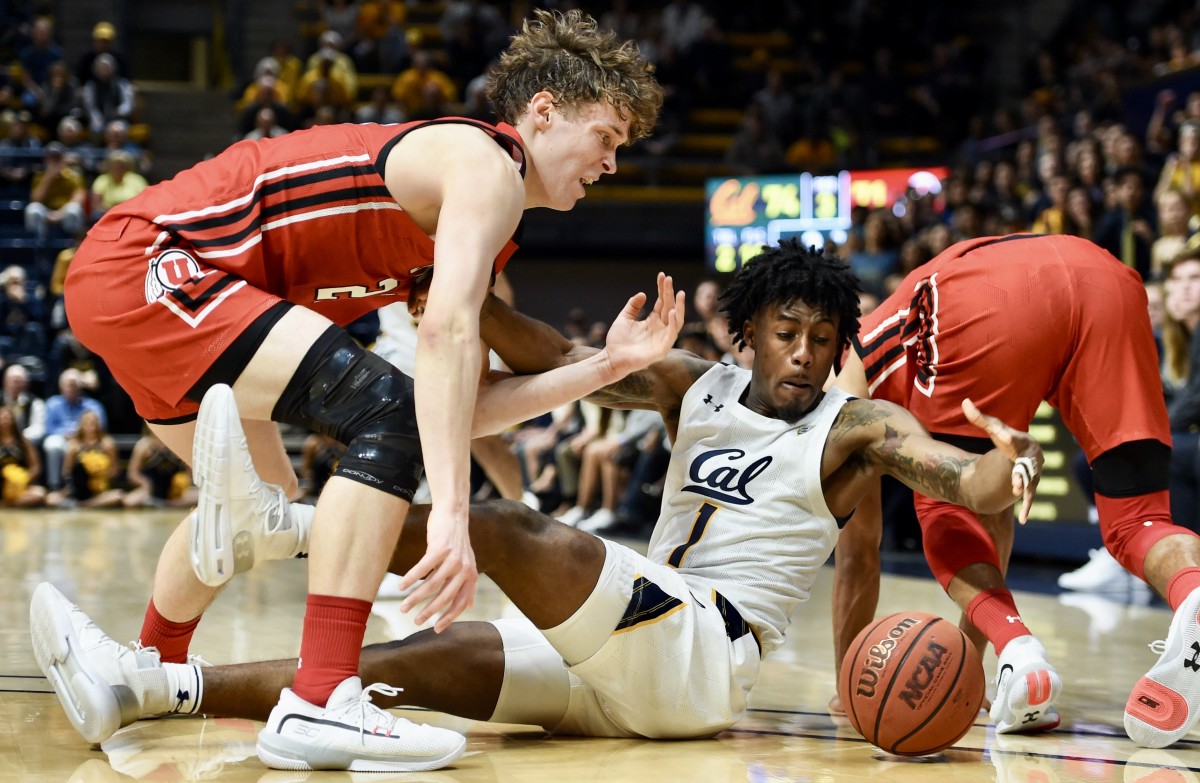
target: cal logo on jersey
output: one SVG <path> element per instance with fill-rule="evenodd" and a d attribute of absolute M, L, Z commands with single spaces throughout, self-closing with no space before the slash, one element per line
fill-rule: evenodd
<path fill-rule="evenodd" d="M 749 493 L 749 484 L 771 464 L 772 456 L 766 456 L 747 462 L 745 451 L 740 449 L 717 449 L 702 453 L 693 460 L 689 468 L 688 477 L 691 482 L 683 487 L 683 491 L 687 491 L 735 505 L 749 505 L 755 501 Z"/>
<path fill-rule="evenodd" d="M 145 282 L 145 295 L 148 303 L 153 303 L 166 293 L 177 289 L 190 280 L 204 276 L 195 258 L 185 251 L 174 249 L 165 251 L 149 261 Z"/>

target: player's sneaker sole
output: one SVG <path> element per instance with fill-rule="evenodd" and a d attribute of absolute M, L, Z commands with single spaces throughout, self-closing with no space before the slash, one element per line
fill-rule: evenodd
<path fill-rule="evenodd" d="M 244 441 L 232 389 L 225 384 L 216 384 L 207 391 L 199 409 L 193 445 L 193 479 L 200 491 L 196 511 L 192 519 L 189 540 L 190 559 L 197 578 L 206 585 L 216 587 L 224 584 L 239 570 L 248 570 L 253 564 L 253 534 L 248 531 L 233 532 L 229 478 L 230 463 L 234 446 L 234 438 Z"/>
<path fill-rule="evenodd" d="M 98 743 L 110 737 L 121 727 L 121 710 L 116 696 L 107 682 L 88 662 L 70 619 L 71 604 L 52 584 L 42 583 L 34 592 L 30 608 L 30 628 L 35 659 L 44 675 L 50 683 L 71 724 L 89 742 Z"/>
<path fill-rule="evenodd" d="M 1134 743 L 1147 748 L 1162 748 L 1172 744 L 1189 732 L 1200 718 L 1200 612 L 1200 589 L 1195 589 L 1185 600 L 1174 614 L 1162 654 L 1154 666 L 1134 686 L 1125 709 L 1124 724 L 1128 736 Z"/>

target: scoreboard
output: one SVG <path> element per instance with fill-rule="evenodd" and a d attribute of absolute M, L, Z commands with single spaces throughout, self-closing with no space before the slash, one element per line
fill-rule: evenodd
<path fill-rule="evenodd" d="M 851 225 L 851 212 L 854 207 L 887 208 L 900 215 L 913 198 L 935 198 L 935 209 L 941 210 L 941 181 L 950 174 L 947 167 L 844 171 L 831 175 L 796 174 L 709 178 L 706 182 L 706 252 L 708 268 L 721 273 L 733 272 L 768 246 L 777 245 L 781 239 L 796 237 L 806 245 L 823 245 L 828 237 L 840 245 L 846 241 Z"/>

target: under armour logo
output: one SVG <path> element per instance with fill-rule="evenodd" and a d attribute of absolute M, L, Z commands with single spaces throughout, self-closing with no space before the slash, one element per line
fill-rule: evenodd
<path fill-rule="evenodd" d="M 1022 622 L 1020 616 L 1006 616 L 1006 620 L 1011 624 Z"/>
<path fill-rule="evenodd" d="M 713 405 L 713 396 L 710 394 L 703 399 L 703 404 L 709 405 Z M 724 406 L 724 404 L 717 404 L 713 406 L 715 412 L 719 412 Z"/>
<path fill-rule="evenodd" d="M 1039 710 L 1033 712 L 1025 713 L 1022 724 L 1029 724 L 1035 722 L 1042 712 Z"/>
<path fill-rule="evenodd" d="M 1194 671 L 1200 671 L 1200 642 L 1193 642 L 1190 648 L 1192 651 L 1192 656 L 1190 660 L 1184 660 L 1184 666 Z"/>
<path fill-rule="evenodd" d="M 178 711 L 183 707 L 189 698 L 190 692 L 184 689 L 179 689 L 175 695 L 176 701 L 175 710 Z"/>

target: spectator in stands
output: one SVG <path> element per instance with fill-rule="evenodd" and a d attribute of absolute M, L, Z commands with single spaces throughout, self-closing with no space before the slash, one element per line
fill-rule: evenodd
<path fill-rule="evenodd" d="M 1157 237 L 1157 220 L 1147 199 L 1145 182 L 1140 168 L 1131 166 L 1120 170 L 1114 175 L 1115 186 L 1115 206 L 1104 215 L 1096 229 L 1094 241 L 1147 279 L 1150 274 L 1150 253 L 1152 244 Z"/>
<path fill-rule="evenodd" d="M 61 119 L 57 127 L 57 140 L 63 147 L 64 159 L 74 157 L 81 161 L 81 167 L 86 175 L 93 175 L 97 172 L 104 157 L 98 148 L 91 143 L 80 121 L 75 116 L 68 116 Z"/>
<path fill-rule="evenodd" d="M 746 109 L 738 129 L 725 153 L 725 164 L 744 174 L 780 172 L 786 165 L 783 148 L 780 141 L 764 122 L 761 108 L 756 104 L 751 103 Z"/>
<path fill-rule="evenodd" d="M 30 191 L 34 170 L 41 154 L 41 141 L 32 133 L 32 115 L 27 111 L 23 111 L 11 113 L 8 124 L 8 135 L 0 143 L 0 189 L 7 198 L 27 198 Z"/>
<path fill-rule="evenodd" d="M 47 81 L 51 65 L 64 59 L 63 49 L 54 41 L 54 28 L 51 18 L 42 16 L 35 19 L 31 31 L 31 42 L 20 52 L 19 59 L 25 85 L 25 91 L 22 101 L 27 108 L 32 109 L 37 106 L 37 98 L 33 88 Z"/>
<path fill-rule="evenodd" d="M 859 278 L 863 289 L 882 298 L 886 295 L 884 280 L 898 270 L 899 254 L 893 243 L 886 213 L 881 209 L 871 210 L 864 224 L 864 237 L 862 247 L 849 253 L 847 263 Z"/>
<path fill-rule="evenodd" d="M 792 139 L 795 135 L 795 115 L 796 109 L 794 96 L 780 67 L 772 65 L 766 69 L 763 86 L 752 94 L 751 102 L 758 104 L 761 108 L 764 121 L 779 139 Z"/>
<path fill-rule="evenodd" d="M 74 75 L 78 84 L 83 84 L 92 78 L 95 59 L 101 55 L 106 54 L 113 58 L 116 66 L 116 74 L 129 80 L 133 78 L 125 56 L 117 50 L 115 45 L 116 29 L 112 23 L 105 21 L 100 21 L 93 27 L 91 39 L 92 43 L 91 48 L 78 59 Z"/>
<path fill-rule="evenodd" d="M 469 82 L 484 71 L 493 57 L 493 52 L 483 44 L 483 34 L 478 28 L 478 23 L 473 16 L 460 20 L 452 32 L 451 37 L 444 41 L 445 59 L 445 72 L 452 80 L 460 92 L 464 91 Z"/>
<path fill-rule="evenodd" d="M 103 138 L 103 148 L 96 153 L 104 157 L 114 151 L 121 150 L 129 153 L 135 161 L 134 170 L 138 171 L 144 175 L 148 175 L 152 165 L 150 155 L 138 144 L 129 139 L 129 124 L 123 120 L 114 120 L 106 126 Z"/>
<path fill-rule="evenodd" d="M 1079 185 L 1070 189 L 1067 196 L 1065 211 L 1065 232 L 1073 235 L 1091 239 L 1095 237 L 1095 229 L 1098 224 L 1098 204 L 1093 200 L 1084 186 Z"/>
<path fill-rule="evenodd" d="M 74 436 L 79 428 L 80 420 L 85 412 L 95 413 L 102 429 L 106 426 L 106 413 L 102 405 L 96 400 L 83 394 L 83 375 L 79 370 L 69 367 L 60 374 L 58 381 L 59 393 L 50 397 L 46 402 L 46 434 L 42 445 L 46 456 L 46 485 L 52 490 L 57 490 L 62 486 L 64 459 L 68 439 Z"/>
<path fill-rule="evenodd" d="M 44 170 L 34 175 L 28 203 L 25 209 L 25 228 L 44 243 L 52 228 L 58 228 L 69 236 L 82 230 L 84 222 L 84 209 L 87 193 L 84 177 L 80 171 L 65 160 L 63 146 L 57 142 L 51 142 L 44 149 Z"/>
<path fill-rule="evenodd" d="M 44 504 L 47 490 L 37 483 L 40 476 L 41 466 L 36 447 L 24 436 L 13 410 L 7 406 L 0 406 L 0 505 L 7 507 L 32 507 Z"/>
<path fill-rule="evenodd" d="M 1051 176 L 1045 190 L 1046 203 L 1034 219 L 1032 227 L 1032 233 L 1049 234 L 1075 233 L 1068 230 L 1067 200 L 1070 189 L 1070 179 L 1066 174 L 1060 173 Z"/>
<path fill-rule="evenodd" d="M 32 87 L 37 99 L 35 111 L 35 122 L 49 133 L 54 132 L 64 118 L 79 116 L 81 109 L 81 96 L 79 84 L 75 79 L 64 62 L 60 61 L 51 65 L 46 82 Z"/>
<path fill-rule="evenodd" d="M 278 124 L 274 110 L 269 107 L 265 107 L 258 110 L 254 128 L 241 138 L 248 140 L 257 140 L 265 138 L 273 138 L 287 134 L 290 131 Z"/>
<path fill-rule="evenodd" d="M 373 87 L 370 100 L 356 109 L 354 115 L 354 121 L 358 123 L 367 123 L 390 124 L 405 122 L 406 118 L 399 106 L 390 100 L 388 88 L 382 85 Z"/>
<path fill-rule="evenodd" d="M 304 70 L 304 63 L 293 53 L 291 43 L 286 39 L 280 38 L 272 41 L 269 54 L 260 59 L 256 64 L 253 72 L 255 81 L 260 76 L 266 73 L 270 73 L 276 77 L 280 92 L 289 96 L 293 94 L 301 76 Z"/>
<path fill-rule="evenodd" d="M 42 318 L 42 297 L 39 289 L 31 290 L 25 269 L 20 266 L 15 265 L 7 267 L 0 276 L 0 347 L 6 357 L 43 357 L 46 347 Z"/>
<path fill-rule="evenodd" d="M 94 60 L 92 77 L 82 87 L 82 102 L 84 113 L 92 133 L 98 136 L 102 134 L 108 124 L 115 120 L 132 121 L 136 105 L 135 101 L 136 95 L 133 83 L 118 74 L 115 58 L 109 54 L 100 54 Z"/>
<path fill-rule="evenodd" d="M 336 33 L 343 42 L 352 40 L 355 35 L 358 15 L 358 10 L 354 0 L 323 0 L 321 11 L 322 21 L 327 32 Z"/>
<path fill-rule="evenodd" d="M 360 0 L 356 22 L 356 41 L 353 47 L 352 55 L 359 72 L 372 72 L 397 73 L 402 69 L 407 52 L 405 25 L 407 17 L 407 5 L 401 0 Z"/>
<path fill-rule="evenodd" d="M 64 483 L 62 489 L 49 493 L 46 504 L 53 507 L 67 507 L 104 508 L 121 506 L 125 493 L 113 485 L 120 472 L 120 462 L 115 443 L 105 429 L 100 416 L 95 411 L 87 410 L 79 416 L 77 431 L 67 440 L 62 466 Z"/>
<path fill-rule="evenodd" d="M 478 45 L 486 60 L 497 54 L 503 47 L 508 31 L 508 27 L 503 16 L 494 4 L 480 0 L 448 0 L 438 23 L 443 42 L 447 43 L 455 39 L 456 33 L 465 21 L 469 27 L 472 38 Z"/>
<path fill-rule="evenodd" d="M 299 127 L 296 117 L 285 101 L 280 96 L 277 78 L 269 73 L 263 73 L 246 91 L 250 99 L 240 114 L 238 130 L 239 136 L 243 138 L 255 129 L 259 119 L 259 113 L 267 108 L 273 113 L 276 124 L 287 130 L 294 130 Z"/>
<path fill-rule="evenodd" d="M 1200 530 L 1200 372 L 1195 371 L 1200 363 L 1200 251 L 1189 249 L 1166 265 L 1166 319 L 1163 330 L 1164 358 L 1164 386 L 1175 391 L 1167 405 L 1173 443 L 1170 472 L 1170 492 L 1172 519 L 1193 530 Z"/>
<path fill-rule="evenodd" d="M 239 117 L 244 117 L 248 108 L 255 105 L 278 104 L 288 107 L 293 105 L 301 74 L 290 84 L 284 83 L 280 78 L 280 66 L 274 58 L 266 57 L 259 61 L 255 68 L 253 80 L 246 87 L 234 108 Z"/>
<path fill-rule="evenodd" d="M 1169 189 L 1177 190 L 1187 200 L 1188 214 L 1200 214 L 1200 124 L 1190 121 L 1182 124 L 1178 131 L 1177 150 L 1168 156 L 1158 178 L 1154 191 L 1154 195 L 1156 202 L 1159 195 Z"/>
<path fill-rule="evenodd" d="M 1176 257 L 1186 246 L 1190 232 L 1189 221 L 1195 215 L 1190 210 L 1188 201 L 1184 194 L 1172 188 L 1167 188 L 1156 195 L 1156 202 L 1159 227 L 1159 235 L 1151 247 L 1151 279 L 1161 279 L 1164 275 L 1165 265 Z"/>
<path fill-rule="evenodd" d="M 458 97 L 457 87 L 448 75 L 434 67 L 431 53 L 423 49 L 413 52 L 412 65 L 397 76 L 392 86 L 391 95 L 409 120 L 430 119 L 446 115 Z"/>
<path fill-rule="evenodd" d="M 590 532 L 608 528 L 618 522 L 617 505 L 624 492 L 629 473 L 637 459 L 642 441 L 661 423 L 660 413 L 652 410 L 632 410 L 619 417 L 606 433 L 587 444 L 583 451 L 578 494 L 574 506 L 560 517 L 560 521 Z"/>
<path fill-rule="evenodd" d="M 186 463 L 172 452 L 148 427 L 144 427 L 142 434 L 133 447 L 126 470 L 126 479 L 131 489 L 123 495 L 122 504 L 125 508 L 173 508 L 194 506 L 199 493 L 193 483 L 191 473 Z"/>
<path fill-rule="evenodd" d="M 685 61 L 690 60 L 693 46 L 698 42 L 703 34 L 709 18 L 703 7 L 694 0 L 670 0 L 661 13 L 660 20 L 663 41 L 674 46 Z"/>
<path fill-rule="evenodd" d="M 312 71 L 317 68 L 321 60 L 332 58 L 333 64 L 332 73 L 344 88 L 347 94 L 356 97 L 358 93 L 358 76 L 357 69 L 352 59 L 343 51 L 345 38 L 334 30 L 328 30 L 320 36 L 318 49 L 308 59 L 305 64 L 305 72 Z"/>
<path fill-rule="evenodd" d="M 349 114 L 355 95 L 336 71 L 336 57 L 331 53 L 327 51 L 318 55 L 315 65 L 303 74 L 297 87 L 295 102 L 298 108 L 297 119 L 301 127 L 307 127 L 311 120 L 322 107 L 331 107 L 337 117 Z"/>
<path fill-rule="evenodd" d="M 140 173 L 132 170 L 134 163 L 133 155 L 124 150 L 115 150 L 107 154 L 105 171 L 96 178 L 92 186 L 92 212 L 91 216 L 93 221 L 105 212 L 142 192 L 149 184 Z"/>
<path fill-rule="evenodd" d="M 30 390 L 30 380 L 28 368 L 19 363 L 14 363 L 5 367 L 3 375 L 3 384 L 0 388 L 0 404 L 12 410 L 25 438 L 33 444 L 35 448 L 39 448 L 45 435 L 46 417 L 46 402 L 33 394 Z"/>

